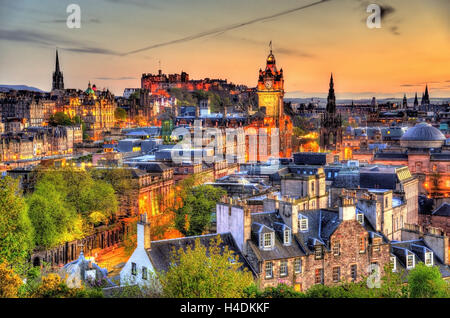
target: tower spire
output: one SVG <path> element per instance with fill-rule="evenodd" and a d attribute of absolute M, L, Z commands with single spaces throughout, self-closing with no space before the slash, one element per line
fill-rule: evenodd
<path fill-rule="evenodd" d="M 59 59 L 58 53 L 58 49 L 56 49 L 56 59 L 55 68 L 55 72 L 58 73 L 60 72 Z"/>
<path fill-rule="evenodd" d="M 272 54 L 272 39 L 269 44 L 270 50 L 270 54 Z"/>

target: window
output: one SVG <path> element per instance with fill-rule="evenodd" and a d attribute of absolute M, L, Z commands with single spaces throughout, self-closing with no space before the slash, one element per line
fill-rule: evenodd
<path fill-rule="evenodd" d="M 407 268 L 409 269 L 414 267 L 414 255 L 410 254 L 408 255 L 407 256 Z"/>
<path fill-rule="evenodd" d="M 288 265 L 287 260 L 281 260 L 280 263 L 280 277 L 286 277 L 288 274 Z"/>
<path fill-rule="evenodd" d="M 351 265 L 351 277 L 353 281 L 356 281 L 357 277 L 357 265 L 355 264 L 356 265 Z"/>
<path fill-rule="evenodd" d="M 271 248 L 273 244 L 272 245 L 273 237 L 272 233 L 264 233 L 264 248 Z"/>
<path fill-rule="evenodd" d="M 314 188 L 315 184 L 314 181 L 312 181 L 311 186 L 311 194 L 314 195 Z"/>
<path fill-rule="evenodd" d="M 433 253 L 431 252 L 426 252 L 425 255 L 425 265 L 430 266 L 434 265 L 433 264 Z"/>
<path fill-rule="evenodd" d="M 332 251 L 333 249 L 333 255 L 335 256 L 339 256 L 340 254 L 340 242 L 335 242 L 333 245 Z"/>
<path fill-rule="evenodd" d="M 265 278 L 268 279 L 272 278 L 273 276 L 273 263 L 271 262 L 267 262 L 265 265 Z"/>
<path fill-rule="evenodd" d="M 302 272 L 302 262 L 300 258 L 296 258 L 294 262 L 294 272 L 297 274 Z"/>
<path fill-rule="evenodd" d="M 357 221 L 361 224 L 363 225 L 364 223 L 364 214 L 360 213 L 358 213 L 357 216 Z"/>
<path fill-rule="evenodd" d="M 334 267 L 333 270 L 333 282 L 339 282 L 340 280 L 340 267 Z"/>
<path fill-rule="evenodd" d="M 373 251 L 376 252 L 380 251 L 380 245 L 381 241 L 380 240 L 382 239 L 378 238 L 374 238 L 373 241 Z"/>
<path fill-rule="evenodd" d="M 131 273 L 132 271 L 132 275 L 136 275 L 137 273 L 137 268 L 136 263 L 132 263 L 131 266 L 132 264 Z"/>
<path fill-rule="evenodd" d="M 395 272 L 397 268 L 396 267 L 397 263 L 396 265 L 396 258 L 395 256 L 391 256 L 390 258 L 390 262 L 392 267 L 392 271 Z"/>
<path fill-rule="evenodd" d="M 142 278 L 143 280 L 147 280 L 148 278 L 147 269 L 148 268 L 144 267 L 142 269 Z"/>
<path fill-rule="evenodd" d="M 389 206 L 389 201 L 387 196 L 385 199 L 385 207 L 388 208 Z"/>
<path fill-rule="evenodd" d="M 291 241 L 291 231 L 289 230 L 284 230 L 284 244 L 286 245 L 290 245 Z"/>
<path fill-rule="evenodd" d="M 300 224 L 300 231 L 308 231 L 308 220 L 307 218 L 303 218 L 299 220 Z"/>
<path fill-rule="evenodd" d="M 323 278 L 324 278 L 323 274 L 323 270 L 321 267 L 320 269 L 316 269 L 315 272 L 315 284 L 323 284 Z"/>
<path fill-rule="evenodd" d="M 365 253 L 366 245 L 366 239 L 364 235 L 363 234 L 360 238 L 359 248 L 359 252 L 361 253 Z"/>
<path fill-rule="evenodd" d="M 316 245 L 315 248 L 315 257 L 316 261 L 318 259 L 322 259 L 323 255 L 322 246 L 320 245 Z"/>

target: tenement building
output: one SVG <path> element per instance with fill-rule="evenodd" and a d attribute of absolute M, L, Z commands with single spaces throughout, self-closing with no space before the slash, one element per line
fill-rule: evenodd
<path fill-rule="evenodd" d="M 364 275 L 369 275 L 374 269 L 383 272 L 384 266 L 390 262 L 390 247 L 386 238 L 381 234 L 376 232 L 366 217 L 359 217 L 356 209 L 355 198 L 348 196 L 342 196 L 338 210 L 320 209 L 303 211 L 299 211 L 296 205 L 281 205 L 274 211 L 251 213 L 244 202 L 235 201 L 217 204 L 217 233 L 231 233 L 238 247 L 252 268 L 256 270 L 258 285 L 262 288 L 274 286 L 284 283 L 294 287 L 298 291 L 305 290 L 316 284 L 332 285 L 344 281 L 360 281 Z"/>

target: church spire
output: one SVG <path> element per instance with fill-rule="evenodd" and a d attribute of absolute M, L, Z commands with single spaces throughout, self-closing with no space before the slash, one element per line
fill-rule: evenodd
<path fill-rule="evenodd" d="M 56 49 L 55 69 L 53 75 L 52 90 L 60 90 L 64 89 L 64 84 L 63 75 L 61 71 L 60 70 L 59 59 L 58 50 Z"/>
<path fill-rule="evenodd" d="M 336 111 L 336 99 L 334 89 L 334 85 L 333 74 L 331 73 L 330 81 L 329 86 L 329 91 L 327 99 L 327 109 L 326 107 L 327 113 L 335 113 Z"/>

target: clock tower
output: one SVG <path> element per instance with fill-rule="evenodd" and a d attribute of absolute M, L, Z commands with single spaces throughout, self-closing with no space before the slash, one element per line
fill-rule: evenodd
<path fill-rule="evenodd" d="M 274 118 L 277 123 L 284 114 L 284 108 L 283 110 L 284 103 L 283 99 L 284 95 L 284 84 L 283 71 L 282 69 L 278 70 L 276 66 L 276 61 L 271 48 L 270 53 L 267 58 L 265 71 L 259 69 L 259 76 L 257 88 L 258 102 L 258 107 L 260 110 L 265 109 L 266 117 Z"/>

